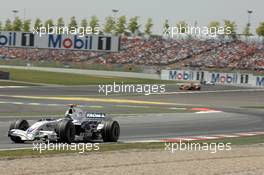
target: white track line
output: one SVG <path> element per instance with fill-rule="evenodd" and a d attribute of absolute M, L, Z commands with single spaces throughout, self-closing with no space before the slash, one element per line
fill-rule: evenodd
<path fill-rule="evenodd" d="M 53 104 L 41 103 L 37 103 L 21 102 L 14 102 L 4 101 L 0 101 L 0 104 L 10 104 L 19 105 L 23 105 L 38 106 L 60 106 L 64 107 L 68 105 L 65 104 Z M 102 108 L 105 106 L 92 106 L 82 105 L 78 105 L 79 107 L 83 107 L 98 108 Z"/>
<path fill-rule="evenodd" d="M 125 143 L 142 143 L 147 142 L 145 143 L 152 142 L 171 142 L 188 141 L 197 141 L 208 140 L 212 140 L 228 138 L 235 138 L 249 136 L 253 136 L 264 135 L 264 132 L 240 132 L 242 133 L 226 134 L 211 135 L 205 136 L 190 136 L 182 137 L 168 138 L 152 140 L 144 140 L 124 142 Z"/>
<path fill-rule="evenodd" d="M 28 88 L 28 86 L 0 86 L 0 88 Z"/>
<path fill-rule="evenodd" d="M 199 114 L 205 114 L 216 113 L 220 113 L 224 111 L 211 110 L 207 110 L 209 111 L 199 111 L 194 113 Z"/>
<path fill-rule="evenodd" d="M 163 95 L 178 94 L 198 94 L 211 93 L 215 93 L 230 92 L 251 92 L 260 91 L 264 91 L 264 89 L 236 89 L 232 90 L 222 90 L 206 91 L 180 91 L 172 92 L 156 93 L 151 93 L 151 95 Z"/>
<path fill-rule="evenodd" d="M 8 148 L 0 149 L 0 151 L 7 151 L 18 150 L 31 149 L 33 148 L 31 147 L 22 147 L 20 148 Z"/>

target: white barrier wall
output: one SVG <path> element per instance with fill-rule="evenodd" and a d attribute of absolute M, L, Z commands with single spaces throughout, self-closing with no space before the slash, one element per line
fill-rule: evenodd
<path fill-rule="evenodd" d="M 213 83 L 217 84 L 228 85 L 234 85 L 249 86 L 260 87 L 264 87 L 264 76 L 257 76 L 252 74 L 244 73 L 235 72 L 237 73 L 216 72 L 211 72 L 199 70 L 200 71 L 194 70 L 162 70 L 161 74 L 161 78 L 162 80 L 193 81 L 204 81 Z"/>

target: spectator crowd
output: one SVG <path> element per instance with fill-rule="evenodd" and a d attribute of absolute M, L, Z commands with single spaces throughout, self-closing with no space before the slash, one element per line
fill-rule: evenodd
<path fill-rule="evenodd" d="M 106 53 L 86 51 L 57 50 L 41 49 L 10 48 L 2 47 L 0 49 L 0 57 L 4 59 L 12 59 L 16 58 L 25 60 L 44 61 L 73 62 L 84 62 L 104 64 L 121 64 L 158 65 L 169 65 L 174 64 L 180 67 L 184 67 L 188 66 L 192 67 L 211 68 L 223 68 L 264 70 L 264 46 L 260 44 L 248 44 L 239 40 L 225 41 L 227 40 L 205 39 L 202 40 L 198 39 L 167 39 L 160 37 L 141 38 L 137 37 L 132 38 L 122 37 L 121 40 L 121 51 L 117 53 Z"/>

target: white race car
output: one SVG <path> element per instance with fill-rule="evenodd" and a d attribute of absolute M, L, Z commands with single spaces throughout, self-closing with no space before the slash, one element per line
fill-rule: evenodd
<path fill-rule="evenodd" d="M 215 85 L 215 83 L 211 81 L 202 81 L 201 84 L 206 85 Z"/>
<path fill-rule="evenodd" d="M 36 140 L 51 141 L 55 141 L 67 143 L 71 143 L 75 141 L 81 141 L 86 142 L 98 140 L 102 139 L 105 142 L 117 142 L 119 138 L 120 131 L 120 127 L 118 122 L 113 120 L 102 113 L 90 113 L 81 109 L 76 107 L 76 105 L 70 105 L 68 110 L 66 112 L 64 118 L 56 119 L 42 119 L 30 126 L 26 120 L 17 120 L 12 122 L 8 131 L 8 135 L 13 142 L 18 143 L 24 143 L 24 141 L 32 141 Z"/>

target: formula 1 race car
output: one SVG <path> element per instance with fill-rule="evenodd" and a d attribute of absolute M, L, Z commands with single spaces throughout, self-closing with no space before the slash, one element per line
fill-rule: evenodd
<path fill-rule="evenodd" d="M 179 89 L 182 90 L 193 90 L 193 91 L 197 90 L 201 90 L 201 85 L 197 83 L 191 83 L 189 84 L 184 84 L 180 85 Z"/>
<path fill-rule="evenodd" d="M 105 142 L 117 142 L 119 138 L 120 131 L 120 127 L 118 122 L 113 120 L 102 113 L 90 113 L 76 107 L 78 105 L 69 105 L 69 108 L 66 112 L 64 118 L 56 119 L 42 119 L 30 126 L 26 120 L 17 120 L 12 122 L 9 130 L 8 135 L 13 142 L 18 143 L 22 143 L 25 141 L 43 140 L 44 141 L 56 141 L 64 143 L 71 143 L 75 141 L 81 141 L 86 142 L 98 140 L 102 139 Z"/>
<path fill-rule="evenodd" d="M 201 81 L 200 83 L 204 85 L 217 85 L 213 82 L 209 81 Z"/>

